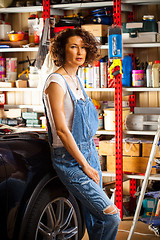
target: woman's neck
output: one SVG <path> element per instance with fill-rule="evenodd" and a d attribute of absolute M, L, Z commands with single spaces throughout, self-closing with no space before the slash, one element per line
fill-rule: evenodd
<path fill-rule="evenodd" d="M 79 67 L 75 67 L 68 65 L 64 65 L 63 67 L 64 69 L 69 75 L 74 76 L 76 75 L 78 68 Z"/>

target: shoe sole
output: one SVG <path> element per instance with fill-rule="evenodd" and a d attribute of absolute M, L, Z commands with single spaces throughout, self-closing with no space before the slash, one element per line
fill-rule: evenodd
<path fill-rule="evenodd" d="M 154 231 L 155 230 L 150 227 L 152 226 L 150 226 L 148 227 L 150 231 L 154 232 L 154 234 L 158 237 L 160 237 L 160 235 L 159 235 Z"/>

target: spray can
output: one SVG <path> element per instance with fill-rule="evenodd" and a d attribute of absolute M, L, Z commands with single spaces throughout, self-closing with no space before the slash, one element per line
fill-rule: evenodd
<path fill-rule="evenodd" d="M 107 63 L 105 59 L 106 58 L 102 58 L 101 60 L 100 58 L 100 87 L 102 88 L 106 88 L 107 86 Z"/>
<path fill-rule="evenodd" d="M 94 88 L 99 88 L 100 86 L 100 61 L 95 61 L 93 65 L 93 70 L 94 84 Z"/>
<path fill-rule="evenodd" d="M 152 62 L 149 62 L 146 70 L 146 77 L 147 87 L 152 87 Z"/>

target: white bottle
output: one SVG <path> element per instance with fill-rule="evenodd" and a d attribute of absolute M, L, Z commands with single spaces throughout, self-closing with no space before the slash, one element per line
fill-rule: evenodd
<path fill-rule="evenodd" d="M 147 87 L 152 87 L 152 62 L 149 62 L 146 70 L 146 77 Z"/>

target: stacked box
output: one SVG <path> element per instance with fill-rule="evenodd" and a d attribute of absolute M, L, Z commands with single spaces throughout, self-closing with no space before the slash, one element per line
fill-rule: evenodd
<path fill-rule="evenodd" d="M 97 39 L 99 41 L 103 44 L 105 44 L 108 40 L 107 36 L 108 32 L 108 27 L 110 27 L 109 25 L 97 24 L 84 24 L 86 25 L 82 25 L 81 28 L 86 29 L 84 30 L 88 31 L 94 35 Z"/>
<path fill-rule="evenodd" d="M 141 144 L 139 143 L 131 143 L 125 142 L 127 143 L 123 143 L 123 155 L 126 156 L 140 156 L 141 152 Z M 99 151 L 100 155 L 109 155 L 111 156 L 115 155 L 115 143 L 105 140 L 103 140 L 99 142 Z"/>
<path fill-rule="evenodd" d="M 40 121 L 40 119 L 39 119 L 42 114 L 41 113 L 31 112 L 23 112 L 22 114 L 22 118 L 26 120 L 26 126 L 29 127 L 39 127 L 41 126 Z"/>
<path fill-rule="evenodd" d="M 126 172 L 137 173 L 144 174 L 145 173 L 148 162 L 148 157 L 150 154 L 150 150 L 152 146 L 152 144 L 150 144 L 146 146 L 147 150 L 144 150 L 141 143 L 131 143 L 125 142 L 127 143 L 123 143 L 123 171 Z M 99 142 L 99 154 L 102 155 L 107 156 L 107 171 L 110 172 L 115 172 L 115 162 L 116 164 L 115 155 L 115 143 L 109 141 L 103 140 Z M 156 174 L 156 169 L 152 169 L 151 173 Z M 143 151 L 145 151 L 145 154 L 143 154 Z M 157 155 L 158 157 L 158 153 L 157 151 Z M 155 161 L 154 164 L 152 165 L 155 165 Z M 150 145 L 150 149 L 149 147 Z M 147 152 L 148 150 L 148 154 Z"/>
<path fill-rule="evenodd" d="M 131 157 L 123 156 L 123 172 L 131 173 L 144 174 L 146 171 L 147 166 L 149 158 L 147 157 Z M 107 156 L 107 171 L 110 172 L 115 172 L 115 165 L 116 161 L 115 160 L 115 156 Z M 156 174 L 156 169 L 153 168 L 151 171 L 152 174 Z M 155 165 L 155 164 L 156 163 L 152 164 Z"/>
<path fill-rule="evenodd" d="M 142 143 L 142 156 L 147 157 L 151 156 L 150 155 L 150 154 L 152 147 L 153 144 L 151 143 Z M 158 145 L 157 147 L 155 155 L 155 158 L 159 158 L 160 157 L 160 153 Z"/>

